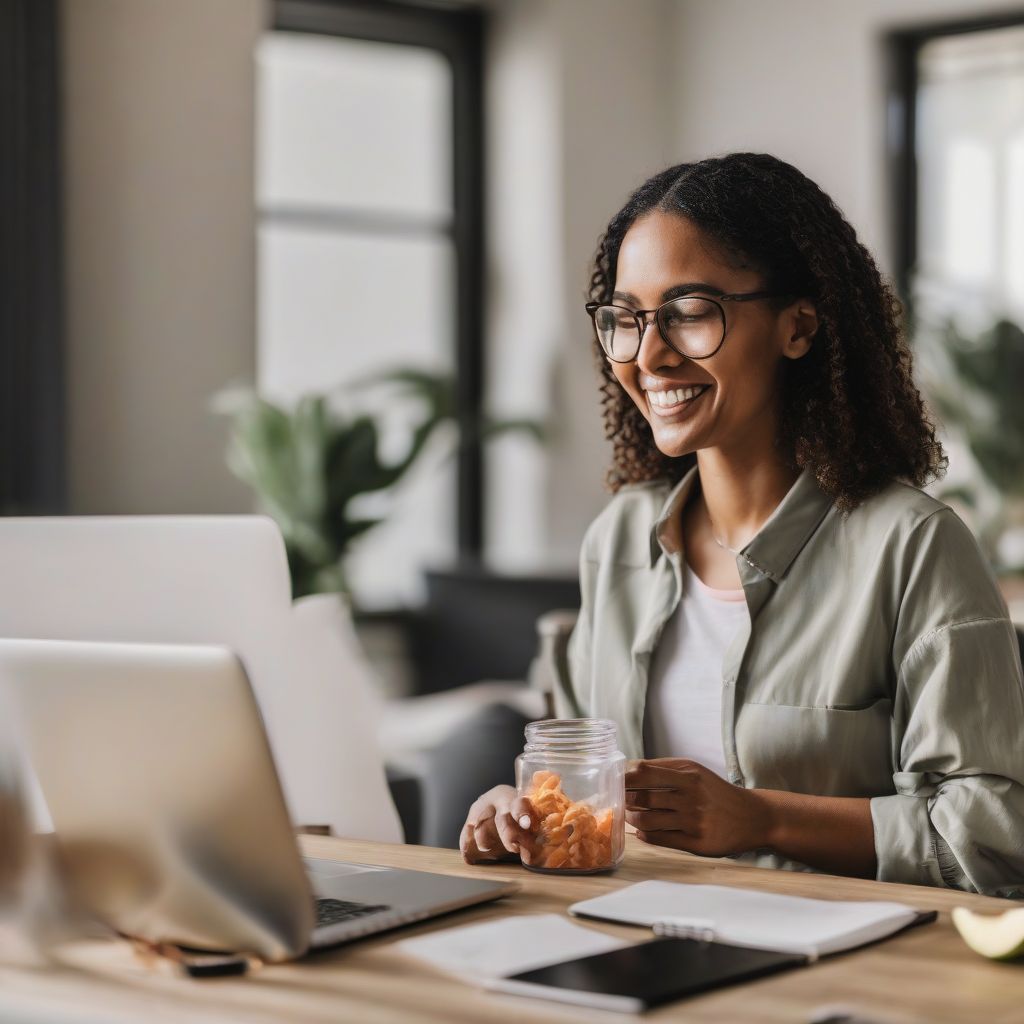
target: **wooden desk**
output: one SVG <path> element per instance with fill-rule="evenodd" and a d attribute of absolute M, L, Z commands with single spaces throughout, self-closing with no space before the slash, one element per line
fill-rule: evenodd
<path fill-rule="evenodd" d="M 523 889 L 514 897 L 310 957 L 301 963 L 270 967 L 249 978 L 195 981 L 178 976 L 168 966 L 144 967 L 122 942 L 79 943 L 64 952 L 61 965 L 41 971 L 0 967 L 0 1020 L 12 1019 L 115 1021 L 380 1022 L 559 1022 L 593 1020 L 596 1014 L 539 1001 L 485 993 L 412 962 L 393 949 L 398 938 L 510 914 L 564 911 L 571 902 L 646 878 L 733 885 L 824 898 L 885 898 L 942 911 L 939 920 L 872 947 L 826 960 L 807 968 L 684 1001 L 646 1015 L 643 1019 L 697 1022 L 806 1022 L 815 1008 L 832 1004 L 849 1004 L 884 1021 L 921 1024 L 944 1021 L 1019 1024 L 1024 1020 L 1024 966 L 986 962 L 964 946 L 950 923 L 949 910 L 959 904 L 990 911 L 1008 909 L 1010 902 L 922 887 L 760 869 L 654 849 L 629 836 L 626 863 L 614 876 L 563 878 L 533 874 L 515 866 L 467 867 L 455 851 L 310 837 L 301 840 L 306 854 L 472 876 L 484 875 L 518 881 Z M 611 933 L 642 940 L 649 934 L 641 929 L 593 924 Z"/>

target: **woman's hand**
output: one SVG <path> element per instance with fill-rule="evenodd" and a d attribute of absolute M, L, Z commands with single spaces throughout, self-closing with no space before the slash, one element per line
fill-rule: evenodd
<path fill-rule="evenodd" d="M 626 774 L 626 821 L 637 829 L 637 835 L 643 842 L 707 856 L 724 856 L 740 853 L 766 846 L 772 826 L 770 809 L 759 797 L 758 790 L 748 790 L 730 783 L 699 763 L 686 759 L 663 758 L 634 762 Z"/>
<path fill-rule="evenodd" d="M 513 786 L 498 786 L 485 793 L 472 804 L 460 837 L 460 849 L 464 859 L 468 864 L 521 858 L 527 864 L 533 851 L 534 834 L 539 827 L 539 817 L 528 799 L 518 796 Z"/>

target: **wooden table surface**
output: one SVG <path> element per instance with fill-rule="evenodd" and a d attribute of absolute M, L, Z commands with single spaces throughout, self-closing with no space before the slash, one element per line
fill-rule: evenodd
<path fill-rule="evenodd" d="M 1024 1023 L 1024 964 L 1003 964 L 982 960 L 962 943 L 950 922 L 949 911 L 957 905 L 998 912 L 1016 903 L 922 887 L 763 869 L 654 849 L 629 836 L 625 863 L 614 875 L 564 878 L 534 874 L 513 865 L 466 867 L 456 851 L 303 836 L 302 849 L 308 855 L 520 882 L 522 889 L 513 897 L 308 957 L 300 963 L 268 967 L 248 978 L 194 980 L 180 976 L 168 965 L 146 966 L 122 942 L 92 941 L 65 947 L 58 964 L 33 969 L 0 965 L 0 1020 L 331 1022 L 562 1022 L 629 1018 L 486 992 L 447 977 L 402 955 L 393 945 L 399 938 L 511 914 L 563 912 L 570 903 L 640 880 L 652 878 L 731 885 L 822 898 L 894 900 L 940 912 L 939 920 L 871 947 L 827 959 L 805 968 L 682 1001 L 647 1014 L 644 1019 L 696 1022 L 808 1022 L 823 1007 L 840 1005 L 859 1010 L 864 1018 L 897 1024 L 943 1022 Z M 589 922 L 585 925 L 640 941 L 650 936 L 647 930 Z"/>

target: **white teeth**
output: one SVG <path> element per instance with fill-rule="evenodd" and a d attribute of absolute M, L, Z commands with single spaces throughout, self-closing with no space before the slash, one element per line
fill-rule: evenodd
<path fill-rule="evenodd" d="M 652 405 L 665 408 L 677 405 L 694 398 L 704 390 L 705 386 L 691 386 L 682 388 L 647 392 L 648 399 Z"/>

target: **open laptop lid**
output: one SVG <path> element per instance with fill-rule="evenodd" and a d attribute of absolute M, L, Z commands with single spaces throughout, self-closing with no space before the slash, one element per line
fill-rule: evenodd
<path fill-rule="evenodd" d="M 84 908 L 125 934 L 199 948 L 250 952 L 270 961 L 293 957 L 306 950 L 313 928 L 313 903 L 256 702 L 241 663 L 229 649 L 210 646 L 182 646 L 0 639 L 0 693 L 34 766 L 53 820 L 71 895 Z"/>

